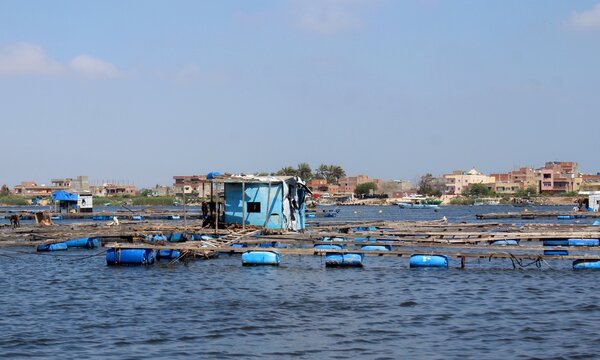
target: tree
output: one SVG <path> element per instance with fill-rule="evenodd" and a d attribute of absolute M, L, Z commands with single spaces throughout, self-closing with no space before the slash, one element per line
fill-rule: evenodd
<path fill-rule="evenodd" d="M 427 173 L 421 177 L 418 183 L 418 193 L 422 195 L 429 196 L 441 196 L 442 192 L 434 187 L 435 179 L 431 173 Z"/>
<path fill-rule="evenodd" d="M 463 195 L 469 197 L 485 197 L 493 195 L 495 193 L 484 184 L 471 184 L 463 191 Z"/>
<path fill-rule="evenodd" d="M 10 193 L 10 191 L 7 185 L 4 184 L 0 189 L 0 196 L 8 196 Z"/>
<path fill-rule="evenodd" d="M 358 196 L 368 195 L 372 192 L 370 191 L 375 191 L 377 187 L 375 183 L 371 182 L 366 182 L 368 183 L 363 183 L 356 186 L 354 193 Z"/>
<path fill-rule="evenodd" d="M 297 170 L 290 166 L 286 166 L 275 173 L 275 175 L 280 176 L 298 176 Z"/>
<path fill-rule="evenodd" d="M 304 180 L 305 181 L 310 181 L 313 177 L 312 170 L 309 164 L 304 162 L 297 165 L 297 176 Z"/>
<path fill-rule="evenodd" d="M 341 166 L 335 165 L 330 165 L 330 177 L 326 179 L 328 179 L 328 183 L 333 184 L 337 184 L 339 181 L 339 179 L 346 176 L 346 172 L 345 171 Z"/>
<path fill-rule="evenodd" d="M 520 189 L 515 192 L 515 196 L 518 197 L 528 197 L 533 196 L 537 194 L 537 190 L 535 186 L 530 186 L 524 189 Z"/>

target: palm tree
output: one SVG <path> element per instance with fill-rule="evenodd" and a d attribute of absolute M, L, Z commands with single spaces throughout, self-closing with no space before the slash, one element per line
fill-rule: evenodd
<path fill-rule="evenodd" d="M 298 164 L 297 171 L 297 176 L 306 181 L 308 181 L 312 179 L 313 175 L 312 176 L 312 171 L 310 165 L 307 163 L 303 162 L 303 163 Z"/>
<path fill-rule="evenodd" d="M 332 165 L 329 167 L 330 173 L 330 178 L 328 176 L 328 182 L 331 183 L 338 183 L 340 178 L 345 177 L 346 175 L 345 170 L 340 166 L 336 165 Z M 329 181 L 331 177 L 333 181 Z"/>

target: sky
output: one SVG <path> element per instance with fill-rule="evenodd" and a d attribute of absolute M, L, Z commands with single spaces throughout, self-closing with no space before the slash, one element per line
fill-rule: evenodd
<path fill-rule="evenodd" d="M 77 1 L 0 1 L 0 149 L 3 155 L 0 182 L 12 186 L 29 179 L 43 184 L 52 178 L 88 175 L 91 181 L 116 180 L 135 182 L 138 187 L 172 183 L 172 176 L 224 172 L 268 172 L 307 161 L 314 169 L 320 164 L 339 164 L 350 175 L 363 174 L 382 179 L 411 179 L 428 172 L 437 174 L 474 167 L 485 173 L 507 171 L 520 166 L 540 167 L 547 161 L 578 161 L 582 171 L 598 172 L 596 133 L 600 133 L 600 1 L 510 0 L 401 0 Z"/>

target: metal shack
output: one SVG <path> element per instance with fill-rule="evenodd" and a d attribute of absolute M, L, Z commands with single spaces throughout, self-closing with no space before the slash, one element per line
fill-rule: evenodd
<path fill-rule="evenodd" d="M 288 176 L 272 176 L 264 177 L 242 175 L 238 176 L 231 176 L 219 179 L 224 185 L 224 223 L 231 223 L 258 226 L 273 229 L 278 229 L 292 231 L 301 231 L 305 229 L 305 196 L 311 192 L 300 178 Z"/>

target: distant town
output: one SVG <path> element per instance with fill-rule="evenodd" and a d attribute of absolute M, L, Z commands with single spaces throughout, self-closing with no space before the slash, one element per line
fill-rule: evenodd
<path fill-rule="evenodd" d="M 349 177 L 341 167 L 333 165 L 321 165 L 313 172 L 307 163 L 299 164 L 297 168 L 285 167 L 275 173 L 260 173 L 256 176 L 278 175 L 283 176 L 298 176 L 304 179 L 315 198 L 327 198 L 339 201 L 346 201 L 358 198 L 401 198 L 414 194 L 419 194 L 444 198 L 454 198 L 464 196 L 474 189 L 483 189 L 482 195 L 504 196 L 545 195 L 564 195 L 600 191 L 600 173 L 592 174 L 580 173 L 577 162 L 550 161 L 538 168 L 522 167 L 506 172 L 483 174 L 475 168 L 440 175 L 424 174 L 416 184 L 403 180 L 387 180 L 372 178 L 364 174 Z M 205 198 L 210 196 L 210 187 L 206 175 L 173 176 L 173 183 L 168 185 L 157 185 L 153 188 L 137 189 L 135 184 L 115 181 L 90 184 L 89 176 L 79 176 L 72 178 L 51 179 L 49 184 L 39 184 L 34 181 L 25 181 L 11 188 L 3 184 L 0 196 L 17 196 L 27 198 L 41 198 L 48 197 L 55 191 L 62 190 L 75 193 L 87 193 L 97 197 L 122 197 L 142 195 L 150 197 L 172 197 Z"/>

